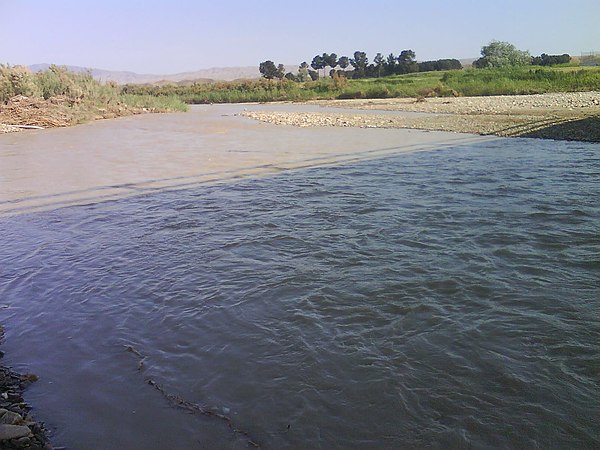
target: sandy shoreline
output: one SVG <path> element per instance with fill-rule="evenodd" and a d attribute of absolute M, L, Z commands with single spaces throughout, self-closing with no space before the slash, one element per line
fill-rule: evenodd
<path fill-rule="evenodd" d="M 249 118 L 280 125 L 290 125 L 303 127 L 316 126 L 379 128 L 402 128 L 477 134 L 507 137 L 527 137 L 594 142 L 600 142 L 600 92 L 583 92 L 579 93 L 558 93 L 531 95 L 441 98 L 428 98 L 423 101 L 403 98 L 386 99 L 313 101 L 307 103 L 324 107 L 348 108 L 357 109 L 357 113 L 311 112 L 313 113 L 247 111 L 242 114 Z M 428 114 L 418 116 L 394 115 L 388 112 L 415 112 Z M 381 115 L 373 114 L 373 111 L 386 111 Z"/>

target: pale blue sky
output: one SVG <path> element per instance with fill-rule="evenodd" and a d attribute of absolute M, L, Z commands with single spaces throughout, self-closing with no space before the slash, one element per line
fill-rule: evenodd
<path fill-rule="evenodd" d="M 500 1 L 438 0 L 388 1 L 384 0 L 336 1 L 284 0 L 146 1 L 24 0 L 0 0 L 0 62 L 13 64 L 56 63 L 116 70 L 129 70 L 141 73 L 172 73 L 214 67 L 257 65 L 268 58 L 278 63 L 297 64 L 324 52 L 350 56 L 356 50 L 366 51 L 371 60 L 377 52 L 398 54 L 403 49 L 414 49 L 419 60 L 477 57 L 482 46 L 494 39 L 509 42 L 536 55 L 542 53 L 568 53 L 576 55 L 583 51 L 600 50 L 600 0 L 510 0 Z"/>

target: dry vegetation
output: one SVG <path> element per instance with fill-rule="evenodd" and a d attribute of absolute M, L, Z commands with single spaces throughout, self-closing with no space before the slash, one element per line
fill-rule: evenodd
<path fill-rule="evenodd" d="M 74 73 L 57 66 L 52 66 L 46 71 L 33 74 L 25 67 L 0 65 L 0 132 L 15 131 L 21 126 L 62 127 L 97 119 L 109 118 L 146 112 L 163 112 L 187 110 L 186 105 L 174 96 L 159 98 L 141 95 L 124 95 L 116 84 L 111 83 L 103 84 L 97 81 L 88 73 Z"/>

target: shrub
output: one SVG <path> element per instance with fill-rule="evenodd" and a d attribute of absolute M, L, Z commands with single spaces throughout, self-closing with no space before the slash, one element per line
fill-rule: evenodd
<path fill-rule="evenodd" d="M 16 95 L 31 96 L 39 96 L 39 90 L 34 80 L 33 74 L 25 66 L 18 66 L 0 65 L 0 101 L 4 103 L 12 97 Z"/>

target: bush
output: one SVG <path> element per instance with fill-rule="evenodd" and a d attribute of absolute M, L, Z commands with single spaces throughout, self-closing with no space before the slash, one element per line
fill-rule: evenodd
<path fill-rule="evenodd" d="M 25 66 L 18 66 L 0 65 L 0 102 L 4 103 L 16 95 L 21 95 L 29 97 L 34 97 L 39 96 L 39 89 L 35 82 L 33 74 Z"/>
<path fill-rule="evenodd" d="M 543 53 L 539 56 L 532 58 L 532 64 L 542 66 L 549 66 L 563 64 L 568 64 L 571 60 L 570 54 L 554 55 L 548 55 Z"/>

